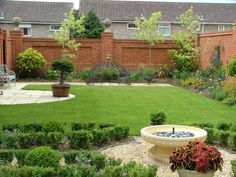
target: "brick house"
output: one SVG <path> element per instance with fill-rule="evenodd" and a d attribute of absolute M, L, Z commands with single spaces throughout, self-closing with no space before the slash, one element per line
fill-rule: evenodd
<path fill-rule="evenodd" d="M 135 38 L 134 34 L 137 29 L 133 23 L 136 17 L 144 16 L 149 17 L 153 12 L 162 11 L 162 18 L 159 24 L 158 23 L 159 29 L 166 37 L 170 38 L 170 36 L 176 32 L 181 30 L 181 24 L 175 19 L 192 7 L 195 14 L 201 16 L 201 28 L 199 29 L 199 33 L 216 32 L 224 31 L 232 29 L 232 24 L 236 19 L 236 3 L 204 3 L 162 2 L 133 1 L 99 0 L 80 0 L 80 10 L 82 13 L 86 13 L 93 8 L 101 20 L 108 18 L 112 21 L 111 30 L 114 34 L 114 37 L 120 39 L 130 39 Z"/>
<path fill-rule="evenodd" d="M 26 37 L 47 38 L 53 31 L 57 31 L 60 27 L 61 22 L 65 17 L 65 13 L 69 11 L 73 7 L 73 3 L 51 2 L 46 2 L 24 1 L 2 0 L 0 0 L 0 28 L 4 29 L 9 31 L 14 29 L 14 25 L 12 23 L 12 19 L 17 16 L 21 18 L 22 20 L 20 27 Z"/>

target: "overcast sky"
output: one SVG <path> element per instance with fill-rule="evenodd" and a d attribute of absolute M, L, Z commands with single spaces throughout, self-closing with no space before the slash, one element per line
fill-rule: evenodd
<path fill-rule="evenodd" d="M 169 1 L 174 2 L 174 1 L 177 2 L 212 2 L 213 0 L 166 0 L 168 1 L 164 0 L 133 0 L 136 1 L 155 1 L 162 2 L 160 1 L 165 2 L 171 2 Z M 79 0 L 23 0 L 26 1 L 49 1 L 54 2 L 52 1 L 57 2 L 73 2 L 75 4 L 75 8 L 78 8 L 79 6 Z M 214 0 L 214 4 L 215 3 L 236 3 L 236 0 Z"/>

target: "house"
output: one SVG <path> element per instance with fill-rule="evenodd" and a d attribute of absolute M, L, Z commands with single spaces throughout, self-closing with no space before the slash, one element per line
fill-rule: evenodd
<path fill-rule="evenodd" d="M 20 17 L 22 20 L 22 22 L 19 27 L 20 27 L 24 34 L 24 36 L 38 38 L 46 38 L 54 31 L 58 31 L 61 23 L 65 17 L 65 13 L 69 11 L 73 7 L 73 3 L 53 2 L 47 2 L 25 1 L 3 0 L 0 0 L 0 28 L 8 30 L 13 30 L 15 26 L 13 25 L 12 20 L 15 17 Z"/>
<path fill-rule="evenodd" d="M 85 13 L 92 9 L 97 13 L 101 20 L 108 18 L 113 22 L 110 28 L 113 33 L 115 38 L 123 39 L 128 38 L 135 38 L 134 35 L 137 29 L 133 22 L 136 19 L 134 18 L 143 16 L 148 17 L 154 12 L 161 11 L 162 15 L 162 18 L 158 25 L 160 30 L 165 36 L 169 37 L 175 33 L 181 30 L 181 26 L 177 18 L 186 11 L 192 7 L 195 14 L 201 16 L 201 28 L 199 29 L 199 33 L 215 32 L 229 30 L 232 28 L 232 24 L 236 19 L 236 3 L 207 3 L 173 2 L 158 2 L 138 1 L 96 0 L 80 0 L 80 12 Z"/>

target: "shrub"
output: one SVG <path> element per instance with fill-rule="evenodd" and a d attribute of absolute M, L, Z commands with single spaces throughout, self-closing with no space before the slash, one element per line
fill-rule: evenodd
<path fill-rule="evenodd" d="M 91 133 L 92 132 L 90 132 L 86 130 L 82 130 L 78 131 L 75 131 L 71 132 L 68 136 L 70 147 L 74 149 L 81 149 L 81 148 L 83 149 L 90 148 L 92 144 L 93 137 Z"/>
<path fill-rule="evenodd" d="M 93 140 L 93 145 L 97 146 L 101 146 L 107 144 L 108 140 L 108 136 L 106 132 L 107 131 L 97 129 L 93 129 L 95 130 L 92 130 Z"/>
<path fill-rule="evenodd" d="M 226 131 L 230 129 L 232 125 L 232 123 L 227 123 L 221 122 L 217 124 L 217 129 L 221 130 Z"/>
<path fill-rule="evenodd" d="M 115 127 L 111 129 L 109 136 L 112 138 L 110 139 L 116 140 L 120 140 L 124 138 L 127 138 L 129 134 L 129 127 L 125 126 L 115 126 Z"/>
<path fill-rule="evenodd" d="M 6 164 L 12 161 L 14 156 L 12 152 L 9 150 L 8 150 L 2 149 L 4 150 L 0 150 L 0 160 L 2 164 Z"/>
<path fill-rule="evenodd" d="M 5 131 L 13 132 L 14 131 L 22 131 L 23 129 L 23 127 L 19 124 L 3 124 L 2 130 Z"/>
<path fill-rule="evenodd" d="M 217 138 L 216 137 L 216 129 L 212 128 L 208 128 L 206 127 L 203 129 L 207 131 L 207 136 L 206 143 L 209 144 L 214 144 Z"/>
<path fill-rule="evenodd" d="M 23 131 L 26 132 L 38 132 L 42 131 L 42 126 L 43 128 L 42 124 L 34 123 L 30 123 L 32 124 L 27 124 L 23 125 Z"/>
<path fill-rule="evenodd" d="M 50 122 L 48 122 L 43 125 L 43 127 L 42 131 L 47 132 L 45 133 L 54 132 L 59 132 L 64 133 L 64 130 L 63 125 L 58 122 L 52 121 Z"/>
<path fill-rule="evenodd" d="M 234 98 L 236 98 L 236 77 L 228 77 L 230 78 L 226 78 L 228 79 L 224 81 L 223 86 L 224 89 L 226 93 L 227 93 Z"/>
<path fill-rule="evenodd" d="M 109 67 L 104 66 L 100 68 L 96 71 L 95 76 L 97 79 L 98 80 L 109 81 L 113 80 L 117 80 L 120 74 L 120 72 L 118 68 L 113 66 Z"/>
<path fill-rule="evenodd" d="M 234 122 L 230 128 L 230 131 L 236 133 L 236 122 L 235 123 Z"/>
<path fill-rule="evenodd" d="M 54 169 L 52 168 L 33 167 L 29 167 L 27 166 L 19 168 L 4 166 L 2 167 L 0 167 L 0 176 L 9 177 L 42 177 L 56 176 L 56 173 Z"/>
<path fill-rule="evenodd" d="M 236 57 L 234 57 L 230 59 L 227 67 L 228 71 L 228 73 L 231 77 L 232 76 L 236 75 Z"/>
<path fill-rule="evenodd" d="M 236 98 L 231 96 L 229 96 L 222 102 L 229 106 L 232 106 L 236 104 Z"/>
<path fill-rule="evenodd" d="M 232 170 L 234 177 L 236 176 L 236 160 L 232 161 L 231 160 Z"/>
<path fill-rule="evenodd" d="M 225 92 L 223 88 L 214 88 L 216 89 L 211 89 L 210 92 L 212 98 L 217 100 L 220 101 L 225 100 L 223 99 L 227 98 L 228 94 Z"/>
<path fill-rule="evenodd" d="M 150 115 L 151 119 L 151 125 L 163 125 L 165 122 L 167 117 L 165 113 L 163 112 L 156 112 L 158 113 L 153 113 Z"/>
<path fill-rule="evenodd" d="M 157 167 L 155 165 L 149 166 L 144 166 L 131 161 L 131 162 L 128 163 L 124 165 L 124 171 L 126 175 L 127 173 L 129 177 L 156 177 L 156 175 Z"/>
<path fill-rule="evenodd" d="M 73 123 L 71 124 L 72 130 L 72 131 L 87 130 L 91 130 L 95 128 L 96 124 L 94 123 Z"/>
<path fill-rule="evenodd" d="M 91 71 L 90 69 L 87 69 L 83 70 L 83 71 L 79 73 L 79 79 L 84 80 L 88 79 Z"/>
<path fill-rule="evenodd" d="M 143 74 L 139 71 L 133 71 L 131 72 L 130 73 L 130 80 L 133 81 L 139 81 L 143 80 L 142 75 Z"/>
<path fill-rule="evenodd" d="M 45 74 L 44 72 L 44 77 L 45 79 L 54 80 L 56 79 L 58 75 L 57 71 L 53 70 L 49 69 L 51 70 L 48 70 Z"/>
<path fill-rule="evenodd" d="M 193 123 L 190 125 L 195 126 L 202 128 L 214 128 L 214 125 L 210 123 Z"/>
<path fill-rule="evenodd" d="M 37 148 L 36 148 L 32 150 L 27 154 L 26 159 L 26 163 L 30 166 L 50 167 L 56 168 L 59 167 L 59 162 L 61 158 L 61 153 L 48 147 L 42 146 Z"/>
<path fill-rule="evenodd" d="M 216 136 L 218 140 L 219 144 L 219 145 L 224 146 L 226 146 L 227 147 L 229 143 L 229 141 L 230 133 L 226 131 L 220 130 L 221 131 L 216 131 Z"/>
<path fill-rule="evenodd" d="M 231 149 L 235 151 L 236 149 L 236 133 L 234 132 L 230 134 L 230 145 Z"/>
<path fill-rule="evenodd" d="M 103 123 L 99 124 L 99 128 L 104 129 L 104 128 L 113 127 L 116 125 L 112 123 L 110 123 L 106 122 L 108 123 Z"/>
<path fill-rule="evenodd" d="M 78 176 L 81 177 L 95 177 L 96 175 L 96 170 L 94 166 L 82 164 L 80 165 L 79 165 L 77 169 L 78 171 Z"/>
<path fill-rule="evenodd" d="M 172 154 L 170 158 L 171 168 L 172 172 L 178 169 L 184 169 L 191 170 L 203 173 L 206 173 L 210 171 L 214 171 L 214 172 L 218 170 L 222 171 L 223 160 L 221 156 L 221 154 L 215 147 L 207 145 L 199 141 L 193 141 L 182 147 L 173 150 Z"/>
<path fill-rule="evenodd" d="M 29 73 L 29 77 L 31 77 L 31 72 L 42 68 L 42 67 L 46 65 L 46 61 L 41 53 L 36 50 L 32 49 L 33 48 L 29 48 L 19 54 L 17 59 L 16 62 L 16 67 L 21 71 L 25 71 Z"/>
<path fill-rule="evenodd" d="M 63 133 L 59 132 L 49 132 L 47 135 L 47 141 L 48 145 L 49 145 L 54 148 L 58 148 L 61 143 L 64 136 Z"/>

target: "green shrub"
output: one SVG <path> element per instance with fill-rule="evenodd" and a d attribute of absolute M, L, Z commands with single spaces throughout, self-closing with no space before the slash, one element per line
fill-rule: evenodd
<path fill-rule="evenodd" d="M 208 128 L 206 127 L 203 129 L 207 131 L 207 136 L 206 143 L 209 144 L 214 144 L 217 139 L 216 134 L 216 129 L 212 128 Z"/>
<path fill-rule="evenodd" d="M 106 145 L 108 141 L 108 136 L 106 132 L 106 131 L 98 129 L 95 129 L 91 131 L 93 136 L 93 145 L 98 146 Z"/>
<path fill-rule="evenodd" d="M 232 170 L 234 177 L 236 177 L 236 160 L 233 160 L 232 162 L 231 160 Z"/>
<path fill-rule="evenodd" d="M 19 124 L 3 124 L 2 130 L 5 131 L 13 132 L 14 131 L 22 131 L 23 129 L 23 127 Z"/>
<path fill-rule="evenodd" d="M 224 81 L 223 86 L 224 89 L 226 93 L 227 93 L 232 97 L 235 99 L 236 97 L 236 77 L 228 77 L 227 80 Z"/>
<path fill-rule="evenodd" d="M 96 170 L 94 166 L 82 164 L 77 167 L 78 172 L 78 176 L 81 177 L 95 177 L 96 175 Z"/>
<path fill-rule="evenodd" d="M 79 79 L 84 80 L 88 79 L 91 71 L 90 69 L 87 69 L 83 70 L 83 71 L 79 73 Z"/>
<path fill-rule="evenodd" d="M 18 145 L 19 141 L 19 138 L 17 133 L 12 133 L 8 134 L 2 134 L 1 138 L 2 140 L 1 139 L 2 143 L 1 146 L 4 148 L 10 149 L 13 148 L 17 148 L 15 149 L 19 148 L 19 143 Z"/>
<path fill-rule="evenodd" d="M 163 112 L 156 112 L 158 113 L 153 113 L 150 115 L 151 119 L 151 124 L 154 125 L 163 125 L 165 122 L 167 117 L 165 113 Z"/>
<path fill-rule="evenodd" d="M 25 161 L 25 158 L 27 154 L 30 151 L 26 149 L 1 149 L 0 152 L 0 158 L 2 165 L 6 165 L 13 160 L 14 156 L 17 158 L 18 165 L 20 166 L 24 165 Z"/>
<path fill-rule="evenodd" d="M 64 136 L 63 133 L 59 132 L 49 132 L 47 135 L 47 144 L 53 148 L 58 148 L 58 147 L 62 142 Z"/>
<path fill-rule="evenodd" d="M 95 76 L 97 79 L 95 80 L 101 80 L 106 81 L 117 80 L 120 74 L 120 72 L 118 68 L 116 67 L 102 67 L 100 68 L 96 71 Z"/>
<path fill-rule="evenodd" d="M 220 146 L 226 146 L 227 147 L 229 143 L 229 141 L 230 133 L 226 131 L 220 130 L 218 131 L 216 131 L 216 135 L 218 142 Z"/>
<path fill-rule="evenodd" d="M 73 123 L 71 124 L 72 130 L 72 131 L 87 130 L 91 130 L 95 128 L 96 124 L 94 123 Z"/>
<path fill-rule="evenodd" d="M 16 62 L 16 66 L 20 71 L 24 71 L 29 73 L 29 77 L 31 77 L 31 72 L 40 69 L 46 65 L 46 61 L 42 54 L 36 50 L 32 49 L 33 48 L 29 48 L 19 54 L 17 59 Z"/>
<path fill-rule="evenodd" d="M 29 150 L 27 149 L 15 149 L 11 150 L 12 154 L 17 158 L 18 165 L 21 166 L 25 165 L 26 164 L 25 159 L 26 161 L 26 155 L 28 154 Z"/>
<path fill-rule="evenodd" d="M 229 106 L 232 106 L 236 104 L 236 98 L 231 96 L 229 96 L 222 102 Z"/>
<path fill-rule="evenodd" d="M 27 124 L 23 125 L 24 132 L 38 132 L 42 131 L 42 126 L 43 128 L 42 124 L 36 123 L 30 123 L 32 124 Z"/>
<path fill-rule="evenodd" d="M 156 175 L 157 167 L 155 165 L 147 167 L 136 163 L 137 162 L 130 162 L 124 165 L 124 170 L 126 175 L 127 173 L 129 177 L 156 177 Z"/>
<path fill-rule="evenodd" d="M 223 101 L 226 97 L 227 99 L 228 94 L 225 92 L 223 88 L 214 88 L 216 89 L 211 89 L 210 92 L 211 97 L 214 99 L 218 100 L 219 101 Z"/>
<path fill-rule="evenodd" d="M 92 144 L 93 138 L 92 134 L 90 134 L 92 133 L 86 130 L 81 130 L 79 131 L 74 131 L 68 134 L 68 138 L 70 146 L 70 148 L 77 149 L 81 149 L 81 148 L 83 149 L 90 148 Z"/>
<path fill-rule="evenodd" d="M 217 129 L 225 131 L 230 130 L 230 129 L 232 125 L 232 123 L 229 123 L 221 122 L 217 124 Z"/>
<path fill-rule="evenodd" d="M 109 122 L 105 123 L 107 122 L 99 124 L 99 128 L 104 129 L 104 128 L 113 127 L 116 125 L 112 123 L 107 123 Z"/>
<path fill-rule="evenodd" d="M 49 177 L 56 176 L 56 173 L 54 169 L 52 168 L 33 167 L 29 167 L 27 166 L 19 168 L 5 166 L 1 166 L 3 167 L 0 167 L 0 176 L 7 177 Z"/>
<path fill-rule="evenodd" d="M 77 170 L 74 166 L 70 166 L 66 165 L 68 166 L 58 168 L 57 171 L 57 176 L 60 177 L 79 177 L 77 174 Z"/>
<path fill-rule="evenodd" d="M 53 70 L 49 69 L 51 70 L 48 70 L 48 71 L 44 73 L 44 77 L 45 79 L 54 80 L 58 77 L 58 75 L 57 71 Z"/>
<path fill-rule="evenodd" d="M 236 133 L 236 122 L 232 124 L 230 128 L 230 131 Z"/>
<path fill-rule="evenodd" d="M 59 132 L 64 133 L 64 129 L 62 124 L 58 122 L 52 121 L 50 122 L 48 122 L 43 125 L 43 127 L 42 131 L 47 132 L 45 133 L 54 132 Z"/>
<path fill-rule="evenodd" d="M 128 137 L 129 133 L 129 127 L 125 126 L 116 126 L 112 128 L 110 132 L 110 134 L 107 134 L 112 138 L 110 139 L 116 140 L 120 140 Z"/>
<path fill-rule="evenodd" d="M 214 128 L 214 125 L 210 123 L 193 123 L 190 125 L 195 126 L 202 128 Z"/>
<path fill-rule="evenodd" d="M 227 67 L 228 71 L 228 73 L 231 77 L 232 76 L 236 75 L 236 57 L 234 57 L 230 59 Z"/>
<path fill-rule="evenodd" d="M 142 75 L 143 74 L 139 71 L 133 71 L 131 72 L 130 73 L 130 80 L 133 81 L 139 81 L 143 80 Z"/>
<path fill-rule="evenodd" d="M 14 156 L 12 152 L 9 150 L 3 149 L 1 150 L 0 151 L 0 159 L 2 164 L 6 164 L 12 161 Z"/>
<path fill-rule="evenodd" d="M 231 149 L 235 151 L 236 149 L 236 133 L 234 132 L 235 133 L 231 133 L 230 136 L 230 145 Z"/>
<path fill-rule="evenodd" d="M 56 168 L 59 167 L 59 162 L 62 156 L 60 152 L 57 151 L 45 146 L 41 146 L 34 149 L 29 152 L 26 157 L 26 163 L 30 166 L 50 167 Z"/>

